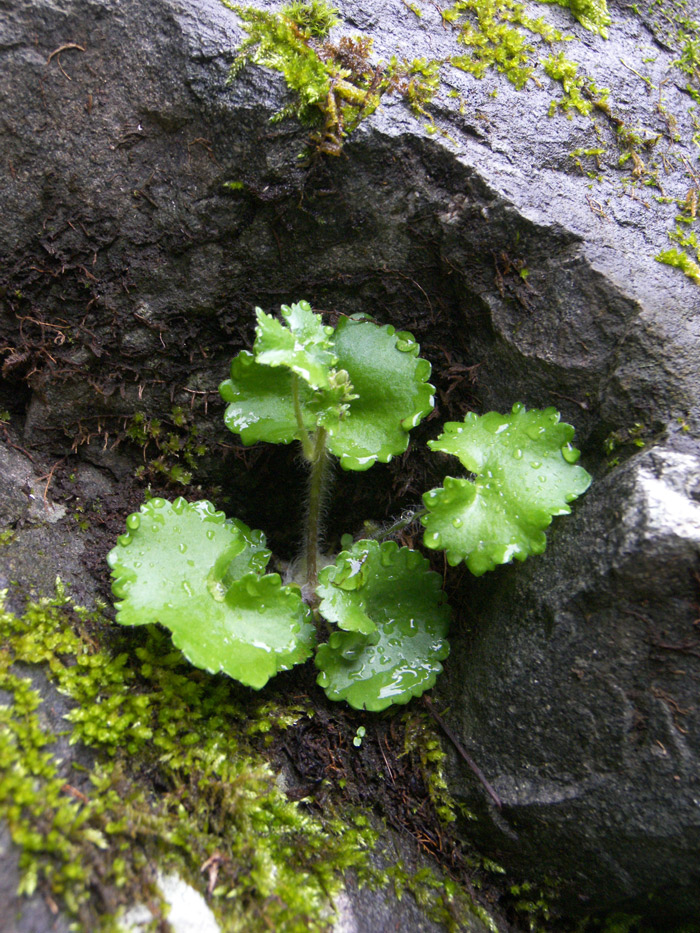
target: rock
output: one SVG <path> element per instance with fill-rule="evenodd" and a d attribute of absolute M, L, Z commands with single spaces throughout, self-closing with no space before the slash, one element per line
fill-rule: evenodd
<path fill-rule="evenodd" d="M 696 127 L 677 40 L 646 12 L 614 6 L 608 40 L 584 29 L 564 6 L 531 3 L 527 9 L 576 39 L 565 48 L 597 108 L 585 115 L 568 102 L 541 62 L 559 51 L 528 32 L 535 77 L 520 91 L 492 68 L 480 80 L 447 64 L 429 116 L 414 117 L 399 96 L 387 97 L 346 141 L 339 158 L 302 158 L 309 132 L 294 119 L 269 122 L 291 100 L 280 74 L 249 65 L 227 84 L 236 48 L 245 35 L 237 16 L 216 0 L 44 0 L 22 5 L 0 0 L 0 41 L 5 167 L 0 183 L 2 406 L 8 409 L 14 439 L 47 466 L 36 472 L 9 447 L 4 454 L 10 480 L 0 491 L 2 516 L 23 533 L 1 551 L 3 581 L 19 579 L 27 590 L 48 592 L 57 572 L 87 601 L 107 588 L 104 568 L 84 572 L 84 544 L 67 514 L 41 513 L 40 480 L 59 458 L 83 458 L 86 499 L 126 496 L 127 480 L 146 452 L 125 437 L 135 412 L 167 421 L 175 403 L 188 412 L 209 446 L 201 480 L 225 482 L 224 505 L 292 548 L 294 532 L 282 528 L 296 487 L 292 452 L 235 451 L 220 422 L 219 385 L 232 355 L 251 340 L 253 305 L 269 310 L 302 297 L 328 312 L 365 312 L 414 332 L 434 367 L 440 418 L 417 429 L 417 443 L 435 434 L 436 424 L 472 408 L 557 405 L 578 428 L 586 466 L 601 477 L 568 520 L 553 528 L 547 555 L 462 589 L 452 656 L 443 685 L 456 726 L 507 804 L 501 818 L 484 813 L 476 826 L 486 847 L 496 847 L 510 866 L 562 876 L 567 910 L 603 910 L 615 906 L 655 917 L 650 891 L 680 917 L 699 914 L 691 882 L 699 867 L 692 769 L 697 751 L 692 571 L 697 542 L 691 486 L 700 430 L 700 317 L 697 285 L 655 258 L 668 248 L 679 211 L 692 227 Z M 420 2 L 420 17 L 400 0 L 340 0 L 341 22 L 331 38 L 361 29 L 373 38 L 376 57 L 443 59 L 466 51 L 434 5 Z M 418 497 L 440 470 L 417 455 L 361 477 L 340 477 L 332 530 L 347 531 L 348 513 L 380 518 Z M 605 439 L 624 461 L 643 442 L 650 448 L 605 475 Z M 470 776 L 455 771 L 453 788 L 476 805 Z"/>
<path fill-rule="evenodd" d="M 700 549 L 700 451 L 680 453 L 659 447 L 640 454 L 597 482 L 577 507 L 576 518 L 552 530 L 549 551 L 520 568 L 507 570 L 474 587 L 471 630 L 453 640 L 452 675 L 442 686 L 451 721 L 504 803 L 502 813 L 484 813 L 479 838 L 509 863 L 529 872 L 533 859 L 561 881 L 563 898 L 569 911 L 641 910 L 659 923 L 696 919 L 700 914 L 698 871 L 700 860 L 700 714 L 697 699 L 700 653 L 698 634 L 698 553 Z M 465 771 L 453 783 L 473 806 L 481 789 Z"/>

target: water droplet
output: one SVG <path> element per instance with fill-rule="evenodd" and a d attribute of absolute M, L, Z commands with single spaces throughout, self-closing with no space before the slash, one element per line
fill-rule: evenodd
<path fill-rule="evenodd" d="M 547 479 L 547 477 L 543 474 L 539 476 L 538 479 L 540 483 L 546 483 Z"/>
<path fill-rule="evenodd" d="M 182 588 L 185 592 L 188 597 L 192 597 L 194 595 L 191 587 L 187 581 L 183 581 L 182 584 Z"/>
<path fill-rule="evenodd" d="M 566 444 L 562 449 L 562 455 L 566 462 L 570 464 L 576 463 L 580 457 L 580 451 L 572 446 L 571 444 Z"/>
<path fill-rule="evenodd" d="M 215 534 L 214 530 L 210 529 L 211 530 L 207 530 L 206 535 L 207 539 L 209 540 L 213 540 L 215 536 Z"/>
<path fill-rule="evenodd" d="M 126 521 L 126 525 L 128 529 L 133 531 L 137 530 L 140 526 L 141 522 L 141 516 L 136 513 L 129 515 Z"/>
<path fill-rule="evenodd" d="M 453 518 L 452 523 L 453 527 L 457 529 L 462 527 L 463 523 L 462 519 L 458 518 Z"/>
<path fill-rule="evenodd" d="M 187 550 L 187 545 L 183 543 L 179 543 L 181 544 L 178 544 L 178 551 L 182 554 L 184 554 Z"/>
<path fill-rule="evenodd" d="M 140 568 L 142 566 L 142 562 L 140 561 L 136 561 L 133 563 L 133 567 L 136 569 Z"/>
<path fill-rule="evenodd" d="M 513 455 L 514 459 L 519 460 L 523 459 L 523 453 L 522 449 L 517 448 L 514 452 Z"/>
<path fill-rule="evenodd" d="M 531 468 L 536 469 L 542 468 L 541 467 L 543 462 L 539 461 L 531 461 L 530 464 Z"/>
<path fill-rule="evenodd" d="M 433 532 L 427 535 L 427 544 L 434 546 L 439 546 L 441 537 L 439 532 Z"/>

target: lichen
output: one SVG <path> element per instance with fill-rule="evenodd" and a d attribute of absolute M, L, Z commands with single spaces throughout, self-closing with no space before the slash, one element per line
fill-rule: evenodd
<path fill-rule="evenodd" d="M 11 700 L 0 708 L 0 754 L 4 776 L 0 788 L 0 811 L 20 852 L 20 893 L 42 892 L 47 901 L 61 906 L 85 930 L 117 930 L 120 906 L 138 901 L 151 905 L 154 926 L 163 920 L 163 905 L 149 866 L 156 864 L 175 870 L 207 896 L 223 931 L 281 929 L 290 933 L 327 930 L 332 914 L 332 898 L 341 889 L 343 872 L 352 867 L 362 882 L 372 875 L 367 856 L 378 837 L 363 815 L 313 817 L 304 807 L 289 801 L 277 786 L 274 773 L 252 748 L 251 734 L 281 729 L 299 717 L 299 705 L 273 710 L 262 700 L 242 705 L 227 679 L 203 676 L 189 668 L 160 631 L 150 630 L 136 651 L 136 664 L 124 654 L 99 649 L 90 633 L 101 620 L 70 605 L 64 595 L 29 606 L 23 617 L 1 612 L 0 687 Z M 43 703 L 27 672 L 39 666 L 73 705 L 66 724 L 70 743 L 87 750 L 92 761 L 85 771 L 66 772 L 53 746 L 55 735 L 42 725 Z"/>

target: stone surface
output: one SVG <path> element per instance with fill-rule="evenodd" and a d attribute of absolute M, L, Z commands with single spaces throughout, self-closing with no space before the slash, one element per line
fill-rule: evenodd
<path fill-rule="evenodd" d="M 484 813 L 479 836 L 491 848 L 526 872 L 535 857 L 562 881 L 562 892 L 571 910 L 640 909 L 659 922 L 696 918 L 700 911 L 700 739 L 698 614 L 700 533 L 700 451 L 676 452 L 659 447 L 640 454 L 597 482 L 577 507 L 576 519 L 551 532 L 551 547 L 542 557 L 473 587 L 471 631 L 453 640 L 452 677 L 441 685 L 462 739 L 502 798 L 502 813 Z M 479 797 L 479 790 L 465 771 L 455 781 L 471 804 Z"/>
<path fill-rule="evenodd" d="M 691 103 L 671 49 L 643 10 L 615 3 L 608 42 L 580 28 L 565 7 L 527 7 L 577 39 L 565 49 L 610 95 L 611 109 L 624 125 L 660 140 L 642 151 L 646 174 L 635 176 L 620 147 L 614 120 L 546 113 L 562 91 L 541 72 L 520 92 L 494 71 L 480 81 L 447 65 L 432 112 L 436 134 L 393 97 L 359 127 L 337 159 L 300 159 L 308 133 L 293 120 L 270 125 L 269 119 L 288 99 L 280 75 L 248 66 L 231 86 L 225 80 L 242 32 L 237 17 L 217 0 L 39 0 L 29 5 L 0 0 L 0 77 L 4 166 L 0 179 L 0 345 L 3 361 L 0 403 L 9 410 L 14 440 L 39 459 L 37 469 L 13 447 L 3 450 L 2 524 L 21 533 L 0 551 L 2 581 L 20 579 L 27 590 L 49 591 L 58 572 L 83 600 L 107 589 L 104 569 L 84 572 L 85 544 L 70 511 L 62 516 L 43 503 L 46 477 L 58 458 L 81 459 L 82 500 L 117 499 L 143 452 L 124 439 L 125 426 L 136 411 L 167 417 L 174 402 L 190 409 L 211 448 L 202 475 L 222 481 L 226 506 L 285 546 L 295 534 L 282 528 L 295 482 L 292 452 L 237 451 L 219 423 L 218 385 L 231 357 L 251 337 L 251 310 L 305 297 L 318 309 L 348 313 L 362 310 L 415 333 L 434 368 L 440 416 L 415 432 L 421 441 L 467 408 L 555 405 L 578 427 L 585 465 L 600 477 L 570 519 L 553 528 L 547 555 L 460 589 L 453 653 L 442 685 L 453 723 L 504 800 L 503 814 L 481 813 L 475 829 L 486 847 L 521 871 L 561 875 L 569 910 L 627 909 L 659 917 L 697 915 L 699 885 L 696 685 L 697 439 L 700 429 L 700 294 L 691 281 L 653 258 L 667 247 L 679 204 L 654 201 L 653 172 L 667 197 L 683 200 L 696 184 Z M 374 38 L 376 55 L 440 58 L 462 51 L 434 5 L 422 2 L 420 19 L 400 0 L 338 0 L 344 22 L 333 35 L 362 29 Z M 385 517 L 396 488 L 412 502 L 441 469 L 418 458 L 338 481 L 339 505 L 330 520 L 342 533 L 357 516 Z M 455 764 L 453 788 L 477 808 L 482 794 Z M 622 464 L 606 473 L 604 439 L 617 443 Z M 579 169 L 571 152 L 603 147 L 600 168 L 590 156 Z M 625 463 L 637 439 L 651 447 Z M 668 113 L 676 120 L 679 141 L 672 141 Z"/>

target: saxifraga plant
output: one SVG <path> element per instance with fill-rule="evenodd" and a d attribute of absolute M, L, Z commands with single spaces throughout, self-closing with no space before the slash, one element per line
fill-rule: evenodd
<path fill-rule="evenodd" d="M 255 346 L 233 358 L 230 378 L 221 384 L 226 425 L 248 445 L 258 442 L 298 443 L 309 468 L 307 511 L 303 553 L 285 584 L 277 573 L 265 573 L 271 556 L 262 533 L 226 516 L 207 501 L 151 499 L 127 519 L 127 529 L 109 555 L 118 620 L 122 625 L 163 624 L 190 662 L 213 673 L 223 672 L 252 688 L 261 688 L 271 677 L 315 655 L 319 684 L 332 700 L 344 700 L 357 709 L 381 711 L 393 703 L 405 703 L 432 687 L 447 655 L 449 612 L 439 578 L 421 553 L 387 539 L 387 533 L 355 541 L 345 534 L 338 556 L 322 554 L 321 512 L 332 456 L 345 470 L 362 471 L 406 451 L 410 432 L 433 408 L 434 387 L 428 382 L 431 370 L 412 335 L 358 316 L 341 318 L 335 328 L 326 326 L 306 301 L 281 308 L 281 321 L 258 309 Z M 444 550 L 449 564 L 465 562 L 474 575 L 545 550 L 545 530 L 554 516 L 571 512 L 569 503 L 586 490 L 592 478 L 576 462 L 580 453 L 570 444 L 575 430 L 552 408 L 528 411 L 517 403 L 509 414 L 467 414 L 463 423 L 448 423 L 430 448 L 456 456 L 471 477 L 447 477 L 443 485 L 424 494 L 424 508 L 410 518 L 423 522 L 425 546 Z"/>

